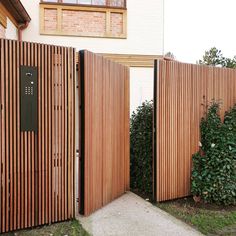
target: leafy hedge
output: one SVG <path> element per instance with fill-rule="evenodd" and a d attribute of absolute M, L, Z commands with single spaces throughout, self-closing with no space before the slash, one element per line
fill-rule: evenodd
<path fill-rule="evenodd" d="M 131 149 L 130 176 L 131 180 L 131 189 L 134 189 L 143 194 L 147 196 L 151 197 L 152 193 L 152 127 L 153 105 L 153 101 L 147 101 L 137 108 L 137 110 L 132 114 L 131 121 L 130 135 Z"/>
<path fill-rule="evenodd" d="M 236 105 L 225 114 L 223 123 L 221 120 L 219 114 L 219 103 L 213 102 L 209 108 L 205 116 L 201 121 L 200 128 L 201 136 L 200 151 L 193 155 L 192 185 L 191 188 L 193 195 L 200 197 L 204 202 L 222 204 L 227 205 L 232 204 L 236 204 Z"/>

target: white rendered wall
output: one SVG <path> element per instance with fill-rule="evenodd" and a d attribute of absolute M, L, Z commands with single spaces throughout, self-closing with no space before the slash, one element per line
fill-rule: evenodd
<path fill-rule="evenodd" d="M 128 34 L 127 39 L 118 39 L 96 38 L 91 38 L 71 36 L 48 36 L 39 34 L 39 0 L 21 0 L 21 1 L 32 19 L 28 27 L 23 34 L 23 40 L 36 42 L 47 43 L 58 45 L 69 46 L 75 47 L 80 50 L 83 49 L 87 49 L 99 53 L 145 54 L 154 55 L 163 55 L 163 0 L 150 0 L 146 1 L 140 0 L 127 0 L 127 9 L 128 17 L 127 22 L 128 26 L 127 31 Z"/>
<path fill-rule="evenodd" d="M 146 100 L 151 101 L 149 100 L 153 100 L 153 92 L 154 86 L 153 88 L 154 78 L 154 69 L 152 68 L 130 68 L 130 115 L 139 106 Z"/>
<path fill-rule="evenodd" d="M 7 23 L 6 34 L 6 39 L 8 39 L 17 40 L 18 38 L 18 32 L 16 27 L 11 21 L 8 17 L 7 19 Z"/>
<path fill-rule="evenodd" d="M 153 55 L 163 55 L 163 42 L 164 38 L 163 31 L 163 0 L 150 0 L 146 1 L 136 0 L 127 0 L 127 9 L 128 17 L 127 22 L 128 26 L 127 31 L 128 35 L 126 39 L 90 38 L 71 36 L 55 36 L 39 35 L 39 0 L 21 0 L 24 6 L 32 19 L 27 29 L 23 31 L 23 40 L 36 42 L 66 46 L 71 46 L 77 48 L 77 50 L 87 49 L 96 53 L 107 53 L 130 54 Z M 132 111 L 145 100 L 151 100 L 153 97 L 153 68 L 130 68 L 130 78 L 131 98 L 130 103 Z"/>

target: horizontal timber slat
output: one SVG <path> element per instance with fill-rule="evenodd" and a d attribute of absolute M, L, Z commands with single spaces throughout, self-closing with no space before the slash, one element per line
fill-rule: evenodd
<path fill-rule="evenodd" d="M 99 55 L 103 56 L 103 57 L 113 61 L 129 67 L 148 67 L 153 68 L 154 66 L 154 60 L 159 59 L 163 59 L 164 57 L 160 55 L 147 55 L 129 54 L 117 54 L 103 53 L 99 53 Z"/>

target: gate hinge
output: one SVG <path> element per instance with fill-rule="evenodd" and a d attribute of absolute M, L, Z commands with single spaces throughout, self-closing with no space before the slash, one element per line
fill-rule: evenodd
<path fill-rule="evenodd" d="M 78 148 L 76 151 L 76 155 L 78 158 L 79 160 L 80 158 L 80 152 Z"/>
<path fill-rule="evenodd" d="M 79 64 L 76 64 L 76 71 L 79 71 Z"/>

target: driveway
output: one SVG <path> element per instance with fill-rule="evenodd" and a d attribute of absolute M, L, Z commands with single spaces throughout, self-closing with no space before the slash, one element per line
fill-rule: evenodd
<path fill-rule="evenodd" d="M 186 236 L 198 236 L 203 235 L 186 224 L 158 208 L 131 192 L 128 192 L 122 196 L 104 207 L 88 217 L 78 217 L 78 218 L 83 226 L 91 235 L 96 236 L 179 236 L 177 235 Z"/>

